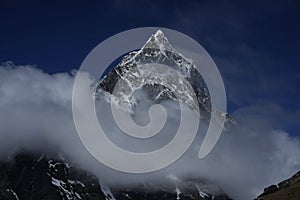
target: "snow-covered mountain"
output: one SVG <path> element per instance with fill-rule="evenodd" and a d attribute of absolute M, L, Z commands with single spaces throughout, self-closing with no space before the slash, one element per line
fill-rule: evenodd
<path fill-rule="evenodd" d="M 196 180 L 192 178 L 184 180 L 180 180 L 174 176 L 166 177 L 170 181 L 164 185 L 154 185 L 150 183 L 143 184 L 132 187 L 118 187 L 108 186 L 102 183 L 97 177 L 90 173 L 83 170 L 77 166 L 68 162 L 61 156 L 57 156 L 51 157 L 43 155 L 23 154 L 18 154 L 9 162 L 0 163 L 0 200 L 231 200 L 222 190 L 212 183 L 206 180 Z M 263 193 L 256 200 L 299 200 L 299 195 L 300 171 L 289 179 L 283 181 L 277 185 L 273 185 L 265 189 Z"/>
<path fill-rule="evenodd" d="M 155 34 L 152 35 L 141 49 L 137 51 L 133 51 L 124 57 L 120 63 L 105 75 L 98 85 L 96 94 L 101 95 L 100 93 L 104 91 L 112 94 L 115 87 L 118 81 L 122 81 L 121 87 L 122 87 L 121 91 L 113 95 L 117 100 L 128 106 L 128 108 L 133 108 L 138 101 L 135 96 L 127 96 L 137 89 L 141 89 L 148 94 L 150 99 L 157 103 L 167 99 L 177 100 L 172 89 L 165 87 L 169 84 L 176 86 L 173 88 L 179 95 L 178 100 L 186 104 L 193 109 L 198 109 L 195 104 L 193 90 L 195 91 L 196 99 L 199 103 L 199 107 L 203 113 L 209 114 L 211 104 L 208 92 L 205 87 L 205 83 L 193 64 L 192 60 L 187 59 L 173 48 L 162 31 L 158 30 Z M 190 84 L 193 88 L 190 88 L 184 84 L 178 83 L 178 77 L 165 73 L 152 75 L 139 66 L 153 63 L 162 64 L 174 69 L 182 75 Z M 158 82 L 161 84 L 156 84 Z"/>
<path fill-rule="evenodd" d="M 5 200 L 77 200 L 81 199 L 86 200 L 104 200 L 105 198 L 100 188 L 98 179 L 91 174 L 82 170 L 75 166 L 64 161 L 64 159 L 57 157 L 53 159 L 43 155 L 20 154 L 16 155 L 14 160 L 8 163 L 4 163 L 0 164 L 0 199 Z"/>
<path fill-rule="evenodd" d="M 210 190 L 212 190 L 211 183 L 204 181 L 190 179 L 179 184 L 177 177 L 169 177 L 170 182 L 165 186 L 158 186 L 150 184 L 143 184 L 132 187 L 128 187 L 118 188 L 111 186 L 104 185 L 96 176 L 81 169 L 75 165 L 68 162 L 60 156 L 53 158 L 42 155 L 18 154 L 11 163 L 4 163 L 0 164 L 0 199 L 3 200 L 159 200 L 228 200 L 229 198 L 224 194 L 212 195 Z"/>
<path fill-rule="evenodd" d="M 225 117 L 225 123 L 224 128 L 227 129 L 236 123 L 230 116 L 217 110 L 212 110 L 210 97 L 204 81 L 197 69 L 192 60 L 187 58 L 172 47 L 167 38 L 161 30 L 159 30 L 151 36 L 140 50 L 130 52 L 124 56 L 120 63 L 109 71 L 99 82 L 96 88 L 95 93 L 96 98 L 100 96 L 105 96 L 108 101 L 112 100 L 131 112 L 139 104 L 144 102 L 144 96 L 135 95 L 135 91 L 140 90 L 147 95 L 148 100 L 152 101 L 152 104 L 158 104 L 166 100 L 172 100 L 181 102 L 185 104 L 193 110 L 201 113 L 201 118 L 205 121 L 209 121 L 212 112 L 217 112 L 220 116 Z M 188 84 L 172 73 L 167 72 L 159 73 L 154 73 L 146 67 L 152 64 L 158 64 L 166 66 L 178 72 L 181 76 Z M 118 92 L 114 92 L 116 86 L 118 86 Z M 168 87 L 172 84 L 172 88 Z"/>
<path fill-rule="evenodd" d="M 112 185 L 106 185 L 94 175 L 79 168 L 79 167 L 64 160 L 62 156 L 58 156 L 51 158 L 47 156 L 18 154 L 13 162 L 0 164 L 0 200 L 77 200 L 81 199 L 86 200 L 199 200 L 227 200 L 231 199 L 216 184 L 204 179 L 196 179 L 193 177 L 187 177 L 179 179 L 175 176 L 162 177 L 162 184 L 147 182 L 129 186 L 119 187 Z M 121 62 L 104 76 L 96 87 L 95 96 L 104 96 L 109 100 L 113 100 L 123 105 L 132 112 L 140 103 L 143 103 L 144 97 L 140 95 L 128 95 L 134 93 L 135 90 L 141 90 L 153 104 L 162 102 L 168 100 L 180 101 L 197 112 L 200 111 L 202 119 L 206 120 L 210 119 L 211 109 L 210 97 L 203 80 L 192 61 L 185 57 L 174 49 L 166 37 L 161 31 L 156 31 L 140 50 L 131 52 L 123 58 Z M 140 65 L 155 63 L 166 65 L 180 73 L 182 77 L 188 81 L 191 87 L 178 83 L 178 77 L 164 73 L 151 76 Z M 120 92 L 113 94 L 114 89 L 118 81 L 122 81 Z M 227 119 L 227 125 L 234 123 L 227 114 L 219 112 Z M 175 88 L 171 89 L 166 86 L 171 83 Z M 178 94 L 176 97 L 174 93 Z"/>

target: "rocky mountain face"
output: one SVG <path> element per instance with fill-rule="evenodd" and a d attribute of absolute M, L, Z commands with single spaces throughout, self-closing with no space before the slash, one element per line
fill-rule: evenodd
<path fill-rule="evenodd" d="M 214 195 L 210 193 L 209 189 L 212 188 L 208 182 L 204 181 L 189 179 L 183 184 L 177 185 L 176 180 L 172 178 L 173 183 L 165 187 L 148 184 L 143 184 L 128 188 L 126 187 L 121 188 L 111 187 L 101 184 L 97 177 L 65 161 L 63 158 L 59 157 L 52 159 L 46 156 L 37 156 L 25 154 L 18 154 L 12 162 L 0 164 L 0 199 L 3 200 L 88 200 L 175 200 L 227 200 L 231 199 L 224 194 Z"/>
<path fill-rule="evenodd" d="M 174 100 L 178 100 L 184 103 L 194 110 L 198 109 L 195 104 L 194 97 L 199 104 L 199 108 L 202 112 L 203 116 L 209 117 L 210 109 L 211 107 L 210 98 L 203 79 L 197 70 L 192 61 L 186 58 L 172 47 L 168 40 L 162 31 L 158 30 L 155 34 L 153 34 L 139 51 L 131 51 L 128 55 L 124 56 L 121 62 L 104 76 L 97 86 L 96 93 L 101 95 L 102 91 L 112 94 L 115 87 L 118 81 L 122 81 L 121 91 L 114 95 L 119 102 L 125 104 L 131 110 L 139 101 L 138 97 L 128 95 L 138 89 L 142 89 L 154 103 L 159 103 L 164 100 L 170 99 Z M 139 66 L 154 63 L 155 63 L 167 66 L 175 70 L 183 76 L 190 84 L 192 88 L 187 87 L 183 84 L 178 84 L 178 78 L 173 75 L 163 73 L 150 76 L 154 74 L 146 74 L 148 70 L 144 70 Z M 173 89 L 167 88 L 168 82 L 175 86 Z M 179 94 L 179 97 L 175 97 L 174 90 Z M 155 82 L 159 82 L 161 84 L 156 84 Z M 194 95 L 191 90 L 195 91 Z"/>
<path fill-rule="evenodd" d="M 300 171 L 297 173 L 289 179 L 285 180 L 281 182 L 277 185 L 272 185 L 264 189 L 264 192 L 260 195 L 258 196 L 257 200 L 300 200 Z"/>
<path fill-rule="evenodd" d="M 135 91 L 140 91 L 147 96 L 146 99 L 151 101 L 151 104 L 159 104 L 164 101 L 168 100 L 172 100 L 183 103 L 193 110 L 201 113 L 202 122 L 209 122 L 210 118 L 212 112 L 216 112 L 223 118 L 225 118 L 224 131 L 227 131 L 236 125 L 236 122 L 226 113 L 216 110 L 211 104 L 210 96 L 203 79 L 192 60 L 187 58 L 175 49 L 172 46 L 162 31 L 158 30 L 155 34 L 152 35 L 140 50 L 130 52 L 124 56 L 120 63 L 113 67 L 99 82 L 95 90 L 96 99 L 100 96 L 105 96 L 106 100 L 115 102 L 127 110 L 134 115 L 134 110 L 138 105 L 146 102 L 143 95 L 136 95 Z M 158 64 L 163 65 L 177 72 L 185 80 L 183 81 L 177 76 L 168 72 L 154 73 L 150 70 L 151 64 Z M 118 87 L 118 92 L 113 91 Z M 172 84 L 172 88 L 168 87 Z"/>
<path fill-rule="evenodd" d="M 98 179 L 91 174 L 84 171 L 68 163 L 66 163 L 61 159 L 50 159 L 45 156 L 36 156 L 23 154 L 16 156 L 14 161 L 9 163 L 2 163 L 0 166 L 0 200 L 54 200 L 58 199 L 65 200 L 73 199 L 100 200 L 104 200 L 105 198 L 100 188 Z"/>

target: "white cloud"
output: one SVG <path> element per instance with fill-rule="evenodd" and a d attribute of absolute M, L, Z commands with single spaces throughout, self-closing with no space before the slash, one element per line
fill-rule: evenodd
<path fill-rule="evenodd" d="M 80 142 L 76 132 L 72 116 L 71 100 L 74 75 L 63 73 L 50 75 L 32 66 L 16 66 L 12 63 L 5 63 L 0 68 L 0 158 L 4 159 L 11 154 L 23 149 L 40 153 L 55 153 L 59 150 L 83 167 L 98 175 L 103 182 L 122 183 L 131 183 L 145 179 L 155 181 L 161 181 L 161 177 L 173 174 L 180 178 L 186 175 L 191 175 L 195 177 L 204 177 L 217 183 L 232 197 L 236 199 L 253 199 L 264 187 L 289 177 L 300 168 L 300 147 L 299 140 L 290 136 L 282 130 L 272 130 L 260 122 L 275 123 L 267 118 L 262 119 L 260 112 L 252 112 L 262 107 L 251 107 L 252 114 L 248 115 L 247 109 L 242 109 L 233 114 L 240 120 L 240 125 L 236 130 L 222 135 L 217 145 L 210 155 L 203 160 L 196 159 L 199 147 L 196 143 L 201 142 L 202 135 L 196 138 L 196 142 L 189 151 L 175 164 L 159 172 L 145 175 L 131 175 L 120 173 L 101 165 L 90 156 Z M 116 129 L 108 129 L 115 133 L 111 136 L 118 140 Z"/>

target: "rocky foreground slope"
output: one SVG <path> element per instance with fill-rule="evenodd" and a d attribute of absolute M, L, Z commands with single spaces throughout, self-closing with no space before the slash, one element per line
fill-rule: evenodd
<path fill-rule="evenodd" d="M 256 199 L 259 200 L 300 200 L 300 171 L 297 173 L 289 179 L 285 180 L 281 182 L 277 185 L 273 185 L 268 187 L 264 189 L 264 192 Z"/>

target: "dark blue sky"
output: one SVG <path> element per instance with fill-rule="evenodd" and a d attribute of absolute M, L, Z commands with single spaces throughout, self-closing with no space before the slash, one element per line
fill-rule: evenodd
<path fill-rule="evenodd" d="M 300 110 L 299 105 L 300 95 L 298 91 L 300 76 L 300 1 L 295 1 L 206 1 L 174 1 L 134 0 L 86 1 L 39 1 L 5 0 L 0 3 L 0 22 L 1 26 L 0 49 L 0 62 L 12 61 L 16 64 L 34 64 L 48 73 L 65 72 L 78 68 L 85 57 L 94 47 L 109 36 L 128 29 L 147 26 L 159 26 L 178 30 L 196 39 L 210 54 L 215 61 L 223 76 L 229 100 L 229 111 L 232 112 L 240 108 L 252 106 L 262 107 L 263 115 L 275 121 L 294 135 L 298 135 Z"/>

